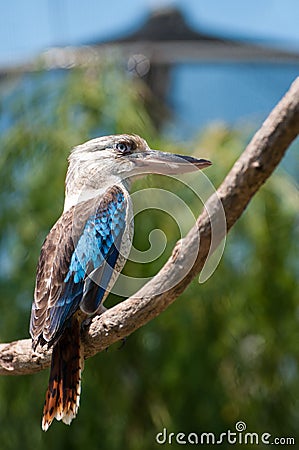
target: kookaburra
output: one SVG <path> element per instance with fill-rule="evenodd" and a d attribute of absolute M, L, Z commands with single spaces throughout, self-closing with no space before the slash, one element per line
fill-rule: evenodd
<path fill-rule="evenodd" d="M 39 345 L 53 348 L 50 376 L 42 418 L 42 429 L 46 431 L 55 418 L 69 424 L 76 415 L 79 405 L 81 382 L 81 372 L 83 368 L 83 347 L 80 336 L 82 323 L 105 310 L 103 303 L 123 267 L 130 250 L 133 228 L 131 201 L 128 190 L 132 179 L 151 173 L 156 173 L 169 175 L 189 172 L 211 166 L 211 161 L 163 152 L 150 149 L 145 140 L 138 136 L 123 134 L 96 138 L 74 148 L 69 157 L 69 165 L 66 180 L 64 211 L 47 236 L 41 250 L 37 271 L 36 283 L 31 315 L 30 328 L 34 350 Z"/>

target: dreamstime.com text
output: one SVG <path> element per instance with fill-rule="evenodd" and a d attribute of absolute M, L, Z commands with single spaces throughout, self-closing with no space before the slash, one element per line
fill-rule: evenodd
<path fill-rule="evenodd" d="M 179 444 L 184 445 L 188 444 L 199 445 L 215 445 L 219 444 L 219 445 L 227 443 L 233 445 L 237 444 L 264 445 L 296 445 L 295 437 L 288 436 L 290 437 L 274 436 L 267 432 L 262 433 L 250 432 L 246 431 L 247 426 L 245 422 L 239 420 L 235 425 L 235 431 L 230 430 L 217 434 L 210 432 L 203 432 L 199 433 L 193 432 L 188 433 L 178 432 L 176 433 L 170 432 L 165 428 L 160 432 L 156 434 L 156 442 L 161 445 L 166 444 Z"/>

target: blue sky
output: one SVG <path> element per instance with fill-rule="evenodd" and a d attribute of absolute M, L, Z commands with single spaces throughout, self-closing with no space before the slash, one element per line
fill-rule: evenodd
<path fill-rule="evenodd" d="M 122 35 L 132 29 L 138 27 L 148 11 L 166 5 L 178 5 L 184 10 L 190 23 L 196 28 L 231 36 L 265 40 L 287 47 L 299 49 L 299 0 L 293 0 L 180 0 L 174 1 L 162 0 L 27 0 L 12 0 L 1 3 L 0 49 L 0 65 L 7 65 L 32 57 L 49 46 L 60 44 L 74 44 L 87 42 L 97 37 L 101 39 Z"/>

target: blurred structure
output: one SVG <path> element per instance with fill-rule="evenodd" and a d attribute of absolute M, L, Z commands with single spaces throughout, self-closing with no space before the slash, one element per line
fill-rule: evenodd
<path fill-rule="evenodd" d="M 74 47 L 54 47 L 47 50 L 37 58 L 24 64 L 11 67 L 0 67 L 0 82 L 12 76 L 27 72 L 43 70 L 70 69 L 77 67 L 89 67 L 100 64 L 107 55 L 114 55 L 125 63 L 129 72 L 145 81 L 150 89 L 148 110 L 158 128 L 167 115 L 166 102 L 172 68 L 178 64 L 235 63 L 243 63 L 297 64 L 299 60 L 298 53 L 258 45 L 241 41 L 218 37 L 213 35 L 197 31 L 190 27 L 181 11 L 175 8 L 166 8 L 155 11 L 149 16 L 138 30 L 126 36 L 107 41 L 101 41 L 95 40 L 85 45 Z"/>
<path fill-rule="evenodd" d="M 99 51 L 107 46 L 120 48 L 122 53 L 128 59 L 128 69 L 135 72 L 139 76 L 144 77 L 154 93 L 160 98 L 165 98 L 165 94 L 168 84 L 171 66 L 178 63 L 219 62 L 252 62 L 293 63 L 299 61 L 299 54 L 250 44 L 230 39 L 220 38 L 213 35 L 195 31 L 188 25 L 180 10 L 173 8 L 158 10 L 150 15 L 145 23 L 135 32 L 125 37 L 104 43 L 94 43 Z"/>

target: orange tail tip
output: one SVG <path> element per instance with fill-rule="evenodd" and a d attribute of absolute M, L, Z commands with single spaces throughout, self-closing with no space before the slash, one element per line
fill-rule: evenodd
<path fill-rule="evenodd" d="M 71 325 L 63 333 L 60 339 L 55 345 L 53 349 L 49 382 L 43 411 L 42 424 L 42 430 L 46 432 L 54 419 L 60 420 L 69 426 L 71 421 L 75 418 L 79 407 L 81 387 L 81 373 L 83 369 L 83 355 L 82 346 L 80 338 L 80 326 L 79 322 L 76 318 L 72 320 Z"/>
<path fill-rule="evenodd" d="M 81 381 L 79 380 L 75 391 L 67 392 L 66 395 L 65 401 L 62 401 L 61 398 L 63 387 L 61 390 L 61 383 L 60 385 L 56 382 L 53 383 L 51 391 L 48 387 L 45 401 L 42 420 L 42 430 L 46 432 L 54 419 L 60 421 L 61 419 L 64 424 L 70 425 L 72 421 L 76 416 L 79 408 L 81 385 Z M 56 393 L 60 391 L 58 395 Z"/>

